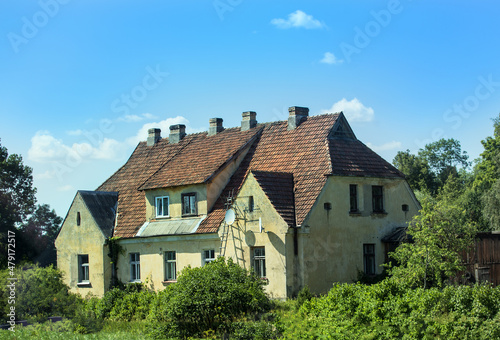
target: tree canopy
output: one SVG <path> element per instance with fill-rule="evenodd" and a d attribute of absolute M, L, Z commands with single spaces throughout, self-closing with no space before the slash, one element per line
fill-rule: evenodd
<path fill-rule="evenodd" d="M 0 144 L 0 248 L 3 254 L 7 254 L 7 235 L 9 230 L 16 234 L 16 262 L 29 261 L 35 262 L 40 255 L 47 251 L 55 252 L 54 243 L 62 220 L 47 204 L 36 205 L 36 189 L 33 184 L 32 168 L 23 164 L 22 156 L 15 154 L 8 154 L 8 149 Z M 0 268 L 4 268 L 7 264 L 7 257 L 3 255 L 0 259 Z M 54 261 L 48 260 L 44 264 Z M 49 257 L 55 259 L 53 255 Z"/>

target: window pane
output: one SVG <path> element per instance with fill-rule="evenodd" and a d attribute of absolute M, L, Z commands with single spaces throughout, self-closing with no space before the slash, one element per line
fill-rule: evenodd
<path fill-rule="evenodd" d="M 356 211 L 358 210 L 357 201 L 357 185 L 350 185 L 350 211 Z"/>

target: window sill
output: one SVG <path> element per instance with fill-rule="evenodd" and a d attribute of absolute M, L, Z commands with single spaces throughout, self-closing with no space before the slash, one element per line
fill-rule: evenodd
<path fill-rule="evenodd" d="M 374 216 L 385 216 L 389 214 L 385 211 L 380 211 L 378 212 L 372 212 L 371 215 Z"/>
<path fill-rule="evenodd" d="M 162 219 L 168 219 L 171 217 L 169 216 L 157 216 L 153 219 L 155 220 Z"/>
<path fill-rule="evenodd" d="M 91 285 L 90 281 L 81 281 L 83 282 L 78 282 L 77 285 L 79 287 L 91 287 Z"/>
<path fill-rule="evenodd" d="M 362 213 L 359 211 L 349 211 L 349 215 L 355 217 L 362 216 Z"/>
<path fill-rule="evenodd" d="M 178 281 L 176 280 L 165 280 L 161 282 L 163 283 L 161 284 L 165 285 L 169 285 L 173 283 L 175 283 Z"/>
<path fill-rule="evenodd" d="M 186 217 L 196 217 L 200 215 L 196 214 L 184 214 L 180 216 L 183 218 Z"/>
<path fill-rule="evenodd" d="M 134 281 L 130 281 L 127 283 L 132 284 L 137 283 L 141 283 L 141 280 L 132 280 Z"/>

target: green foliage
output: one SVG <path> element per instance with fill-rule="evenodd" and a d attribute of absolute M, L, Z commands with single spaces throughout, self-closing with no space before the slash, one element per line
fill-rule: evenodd
<path fill-rule="evenodd" d="M 69 293 L 68 288 L 63 282 L 61 272 L 57 269 L 51 266 L 44 268 L 34 265 L 26 269 L 19 268 L 15 270 L 13 277 L 17 278 L 15 282 L 15 306 L 16 316 L 18 320 L 45 321 L 50 316 L 63 315 L 69 317 L 73 317 L 82 303 L 81 298 L 74 294 Z M 0 288 L 1 301 L 7 302 L 10 291 L 8 286 L 4 284 Z M 6 303 L 1 305 L 1 321 L 5 322 L 9 307 L 13 305 Z M 11 276 L 8 270 L 2 270 L 0 273 L 0 282 L 11 282 L 6 279 Z"/>
<path fill-rule="evenodd" d="M 437 200 L 430 199 L 422 202 L 422 209 L 409 225 L 407 232 L 412 238 L 414 242 L 401 244 L 391 256 L 399 265 L 388 269 L 392 279 L 404 287 L 443 287 L 447 280 L 463 268 L 461 252 L 468 249 L 473 243 L 476 227 L 467 220 L 466 211 L 463 207 L 443 199 Z M 442 191 L 442 195 L 447 196 L 446 190 L 454 191 L 451 187 Z"/>
<path fill-rule="evenodd" d="M 200 336 L 206 332 L 211 330 L 220 334 L 230 332 L 232 322 L 245 315 L 263 312 L 270 308 L 270 301 L 264 292 L 261 280 L 230 260 L 226 262 L 224 258 L 220 258 L 200 268 L 192 268 L 188 267 L 182 270 L 177 282 L 159 293 L 153 304 L 152 310 L 149 320 L 154 324 L 151 334 L 155 336 L 182 338 L 193 336 Z"/>
<path fill-rule="evenodd" d="M 285 317 L 284 339 L 305 339 L 322 338 L 343 339 L 347 338 L 360 339 L 420 339 L 424 338 L 457 339 L 491 339 L 498 338 L 500 334 L 499 312 L 500 308 L 500 287 L 495 288 L 478 285 L 471 287 L 462 286 L 458 287 L 448 286 L 441 290 L 436 288 L 426 289 L 404 289 L 391 280 L 386 280 L 371 286 L 359 284 L 336 284 L 326 296 L 312 299 L 301 307 L 298 313 Z"/>
<path fill-rule="evenodd" d="M 310 301 L 313 297 L 314 295 L 311 293 L 309 288 L 306 284 L 299 292 L 296 302 L 296 308 L 297 310 L 305 303 L 303 302 Z"/>
<path fill-rule="evenodd" d="M 450 175 L 454 175 L 458 174 L 458 168 L 467 168 L 470 164 L 468 161 L 468 156 L 466 152 L 461 150 L 460 142 L 454 139 L 440 139 L 438 141 L 428 144 L 422 149 L 419 150 L 418 157 L 428 164 L 431 171 L 433 172 L 441 186 L 443 185 Z"/>
<path fill-rule="evenodd" d="M 238 340 L 259 340 L 276 339 L 280 337 L 281 333 L 281 329 L 272 322 L 268 321 L 241 321 L 239 322 L 233 322 L 231 326 L 231 334 L 230 338 Z"/>
<path fill-rule="evenodd" d="M 416 191 L 431 192 L 436 191 L 435 178 L 434 174 L 432 173 L 428 164 L 423 158 L 410 154 L 409 150 L 405 151 L 399 151 L 394 158 L 393 163 L 396 168 L 405 174 L 408 183 L 412 189 Z"/>

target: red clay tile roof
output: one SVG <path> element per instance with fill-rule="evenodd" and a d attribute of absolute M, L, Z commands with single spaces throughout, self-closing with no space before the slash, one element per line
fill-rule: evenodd
<path fill-rule="evenodd" d="M 230 128 L 209 137 L 205 133 L 203 138 L 191 142 L 186 145 L 179 154 L 165 162 L 162 167 L 139 188 L 141 190 L 170 187 L 192 184 L 199 184 L 207 182 L 212 177 L 229 162 L 236 157 L 239 152 L 249 143 L 253 142 L 257 129 L 252 129 L 245 131 L 240 131 L 240 128 Z"/>
<path fill-rule="evenodd" d="M 392 165 L 386 161 L 358 140 L 344 139 L 330 139 L 329 144 L 332 169 L 331 175 L 350 176 L 381 177 L 400 177 L 404 178 L 404 175 Z"/>
<path fill-rule="evenodd" d="M 294 192 L 293 191 L 294 187 L 293 174 L 289 173 L 257 171 L 253 170 L 252 173 L 262 189 L 280 215 L 290 227 L 295 227 L 295 222 Z"/>
<path fill-rule="evenodd" d="M 100 186 L 99 191 L 119 191 L 117 226 L 114 231 L 114 236 L 133 237 L 145 220 L 145 202 L 143 190 L 147 189 L 209 182 L 211 178 L 246 146 L 251 145 L 250 149 L 212 209 L 197 229 L 197 233 L 216 233 L 225 215 L 225 199 L 231 191 L 235 197 L 249 170 L 254 172 L 259 183 L 284 219 L 290 225 L 300 225 L 309 212 L 326 182 L 327 175 L 392 177 L 402 177 L 401 173 L 359 141 L 351 139 L 332 139 L 328 137 L 336 121 L 343 114 L 327 114 L 309 117 L 294 130 L 287 131 L 287 121 L 261 124 L 247 131 L 242 131 L 238 128 L 227 129 L 214 136 L 208 136 L 206 132 L 187 135 L 177 144 L 169 144 L 167 139 L 160 140 L 156 145 L 148 147 L 145 142 L 141 142 L 125 165 Z M 288 173 L 279 179 L 286 182 L 283 193 L 272 183 L 267 180 L 274 175 L 274 181 L 281 175 L 268 173 Z M 294 199 L 294 219 L 290 204 L 290 198 Z M 289 194 L 293 188 L 294 195 Z"/>

